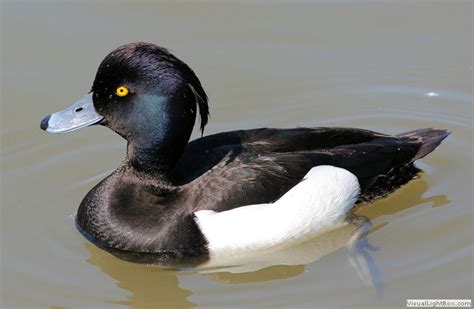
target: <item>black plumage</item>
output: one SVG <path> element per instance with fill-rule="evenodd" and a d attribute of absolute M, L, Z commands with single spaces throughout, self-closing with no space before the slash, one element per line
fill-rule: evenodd
<path fill-rule="evenodd" d="M 199 210 L 223 211 L 246 205 L 272 202 L 296 185 L 311 168 L 318 165 L 331 165 L 344 168 L 356 175 L 362 187 L 360 201 L 369 201 L 387 194 L 413 178 L 419 171 L 412 163 L 434 150 L 449 133 L 444 130 L 422 129 L 393 136 L 361 129 L 347 128 L 330 128 L 260 129 L 226 132 L 203 137 L 188 143 L 199 107 L 202 131 L 206 125 L 209 111 L 207 97 L 197 77 L 189 67 L 163 48 L 147 43 L 134 43 L 122 46 L 107 56 L 99 67 L 92 89 L 94 107 L 103 118 L 102 123 L 128 140 L 127 155 L 121 166 L 89 192 L 81 203 L 76 219 L 78 228 L 87 238 L 102 248 L 122 258 L 138 262 L 166 264 L 197 264 L 206 261 L 208 254 L 206 239 L 197 226 L 193 213 Z M 112 91 L 122 85 L 130 88 L 130 94 L 124 98 L 115 96 Z"/>
<path fill-rule="evenodd" d="M 277 199 L 303 177 L 311 167 L 319 165 L 333 165 L 347 169 L 357 176 L 362 187 L 361 200 L 368 201 L 384 196 L 414 177 L 419 170 L 413 166 L 413 162 L 431 152 L 449 133 L 443 130 L 422 129 L 392 136 L 366 130 L 350 128 L 323 128 L 270 129 L 265 128 L 252 130 L 227 132 L 213 135 L 190 142 L 175 169 L 173 184 L 191 188 L 196 191 L 207 190 L 214 200 L 219 199 L 213 187 L 225 187 L 237 192 L 247 192 L 238 197 L 231 193 L 237 200 L 233 203 L 228 201 L 233 197 L 221 197 L 226 202 L 215 208 L 219 210 L 233 208 L 243 204 L 261 203 L 262 193 L 268 194 L 267 202 Z M 221 190 L 223 195 L 227 195 L 226 190 Z"/>

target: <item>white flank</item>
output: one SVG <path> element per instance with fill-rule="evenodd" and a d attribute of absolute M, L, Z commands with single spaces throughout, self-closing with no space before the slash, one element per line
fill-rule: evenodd
<path fill-rule="evenodd" d="M 344 169 L 331 166 L 318 166 L 311 169 L 306 175 L 301 182 L 291 189 L 276 202 L 269 204 L 261 204 L 245 206 L 227 211 L 219 212 L 204 210 L 196 212 L 196 221 L 207 240 L 210 253 L 210 260 L 206 266 L 213 266 L 228 265 L 237 261 L 239 256 L 244 255 L 262 254 L 294 245 L 308 240 L 315 236 L 331 230 L 339 226 L 343 221 L 348 211 L 354 206 L 360 191 L 360 187 L 356 176 Z"/>

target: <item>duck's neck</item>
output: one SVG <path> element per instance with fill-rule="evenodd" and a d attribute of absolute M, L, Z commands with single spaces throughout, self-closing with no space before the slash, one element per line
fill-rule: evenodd
<path fill-rule="evenodd" d="M 128 165 L 140 172 L 165 181 L 169 180 L 170 175 L 176 163 L 176 160 L 166 154 L 166 148 L 161 145 L 153 146 L 128 143 L 127 148 L 127 154 L 126 161 Z"/>
<path fill-rule="evenodd" d="M 182 155 L 188 143 L 194 124 L 196 116 L 195 102 L 176 102 L 176 100 L 169 100 L 160 106 L 160 115 L 154 119 L 147 119 L 140 129 L 137 134 L 128 140 L 127 153 L 126 161 L 128 165 L 141 172 L 162 180 L 170 182 L 173 171 L 178 161 Z"/>

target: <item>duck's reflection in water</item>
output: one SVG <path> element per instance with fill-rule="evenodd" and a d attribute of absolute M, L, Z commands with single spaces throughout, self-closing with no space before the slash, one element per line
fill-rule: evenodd
<path fill-rule="evenodd" d="M 204 274 L 218 281 L 233 284 L 274 280 L 282 279 L 297 276 L 303 273 L 307 264 L 313 263 L 323 257 L 341 248 L 346 248 L 349 260 L 364 283 L 373 287 L 378 295 L 382 295 L 383 285 L 376 263 L 372 257 L 371 252 L 379 249 L 369 243 L 370 236 L 365 237 L 367 227 L 376 219 L 427 203 L 431 206 L 441 206 L 448 203 L 447 197 L 442 195 L 422 197 L 428 188 L 427 182 L 422 179 L 416 179 L 389 196 L 374 203 L 360 207 L 354 212 L 356 216 L 368 218 L 357 225 L 350 224 L 319 236 L 308 242 L 265 255 L 254 255 L 241 258 L 237 266 L 216 268 L 199 268 L 189 272 L 193 273 Z M 91 254 L 90 263 L 96 265 L 118 282 L 118 286 L 131 292 L 129 299 L 119 303 L 132 305 L 136 307 L 144 307 L 141 305 L 157 303 L 164 304 L 168 299 L 174 307 L 187 307 L 193 304 L 185 299 L 193 293 L 179 287 L 178 275 L 184 273 L 173 270 L 150 266 L 135 264 L 119 260 L 90 244 L 86 245 Z M 389 217 L 384 221 L 380 222 L 368 231 L 369 235 L 389 224 Z"/>
<path fill-rule="evenodd" d="M 112 302 L 136 308 L 156 308 L 157 304 L 164 308 L 188 308 L 195 305 L 186 299 L 193 293 L 185 289 L 180 289 L 178 277 L 179 270 L 167 269 L 139 264 L 132 263 L 121 260 L 89 243 L 86 243 L 86 247 L 90 253 L 90 257 L 88 262 L 99 267 L 102 271 L 114 279 L 119 287 L 131 293 L 126 300 L 114 301 Z"/>

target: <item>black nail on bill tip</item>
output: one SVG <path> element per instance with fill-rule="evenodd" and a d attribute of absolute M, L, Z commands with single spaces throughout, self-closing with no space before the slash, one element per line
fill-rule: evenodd
<path fill-rule="evenodd" d="M 45 117 L 41 122 L 40 127 L 42 130 L 46 130 L 48 127 L 48 123 L 51 116 L 52 115 L 49 115 Z"/>

